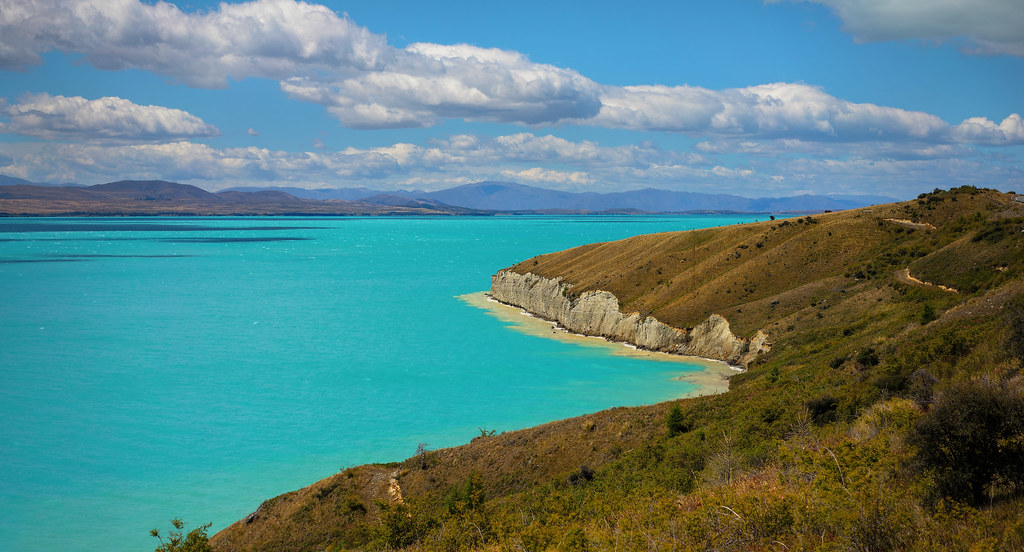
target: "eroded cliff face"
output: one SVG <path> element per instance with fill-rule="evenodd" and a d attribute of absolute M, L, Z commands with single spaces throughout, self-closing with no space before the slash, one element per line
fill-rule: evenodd
<path fill-rule="evenodd" d="M 739 338 L 730 331 L 728 320 L 715 314 L 688 331 L 667 325 L 650 316 L 643 317 L 638 313 L 621 313 L 617 297 L 606 291 L 589 291 L 576 296 L 570 291 L 571 286 L 560 279 L 550 279 L 530 273 L 523 274 L 503 269 L 492 277 L 491 296 L 498 301 L 519 307 L 537 316 L 554 321 L 571 332 L 630 343 L 644 349 L 721 360 L 743 368 L 758 355 L 770 349 L 767 334 L 760 330 L 752 339 Z"/>

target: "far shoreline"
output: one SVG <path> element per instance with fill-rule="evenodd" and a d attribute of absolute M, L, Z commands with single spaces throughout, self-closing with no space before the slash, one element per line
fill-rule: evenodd
<path fill-rule="evenodd" d="M 697 387 L 693 390 L 676 398 L 689 398 L 699 396 L 726 393 L 729 388 L 729 378 L 733 375 L 741 373 L 741 369 L 719 360 L 645 350 L 624 342 L 612 341 L 602 337 L 572 333 L 554 322 L 540 318 L 518 307 L 503 303 L 493 298 L 486 292 L 482 291 L 456 296 L 456 298 L 476 308 L 483 310 L 503 322 L 511 329 L 530 335 L 588 347 L 598 347 L 607 350 L 609 354 L 660 362 L 674 362 L 698 367 L 698 370 L 685 371 L 670 379 L 691 384 Z"/>

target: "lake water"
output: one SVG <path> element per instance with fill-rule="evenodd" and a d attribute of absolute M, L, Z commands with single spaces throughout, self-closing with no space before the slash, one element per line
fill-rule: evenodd
<path fill-rule="evenodd" d="M 639 234 L 750 222 L 755 216 L 602 217 L 0 219 L 0 550 L 140 551 L 156 547 L 147 530 L 168 527 L 170 517 L 183 517 L 191 526 L 212 520 L 211 534 L 251 512 L 265 499 L 309 484 L 346 466 L 411 457 L 421 441 L 436 449 L 466 443 L 483 428 L 506 431 L 612 407 L 660 402 L 694 391 L 693 385 L 673 378 L 699 367 L 612 355 L 606 350 L 524 334 L 456 297 L 488 288 L 493 272 L 536 254 Z"/>

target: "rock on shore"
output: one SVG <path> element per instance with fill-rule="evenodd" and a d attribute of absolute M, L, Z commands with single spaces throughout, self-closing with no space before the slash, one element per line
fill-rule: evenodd
<path fill-rule="evenodd" d="M 606 291 L 587 291 L 577 296 L 571 290 L 572 286 L 560 278 L 550 279 L 530 273 L 523 274 L 503 269 L 493 276 L 490 295 L 498 301 L 519 307 L 537 316 L 554 321 L 571 332 L 622 341 L 649 350 L 721 360 L 743 368 L 760 354 L 770 349 L 767 333 L 759 331 L 750 339 L 741 338 L 731 332 L 728 321 L 716 313 L 690 330 L 676 328 L 663 323 L 651 316 L 643 316 L 639 313 L 621 313 L 617 297 Z"/>

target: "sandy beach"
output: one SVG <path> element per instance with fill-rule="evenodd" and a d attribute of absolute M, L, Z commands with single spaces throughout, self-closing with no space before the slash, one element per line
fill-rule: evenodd
<path fill-rule="evenodd" d="M 641 350 L 630 344 L 610 341 L 602 337 L 588 336 L 568 332 L 553 322 L 536 317 L 520 308 L 501 303 L 493 299 L 485 292 L 475 292 L 455 297 L 472 306 L 486 311 L 506 324 L 512 329 L 530 335 L 552 339 L 584 346 L 604 349 L 610 354 L 654 361 L 679 363 L 687 366 L 675 379 L 693 384 L 698 387 L 684 397 L 722 393 L 728 390 L 728 378 L 740 371 L 724 362 L 696 357 Z"/>

